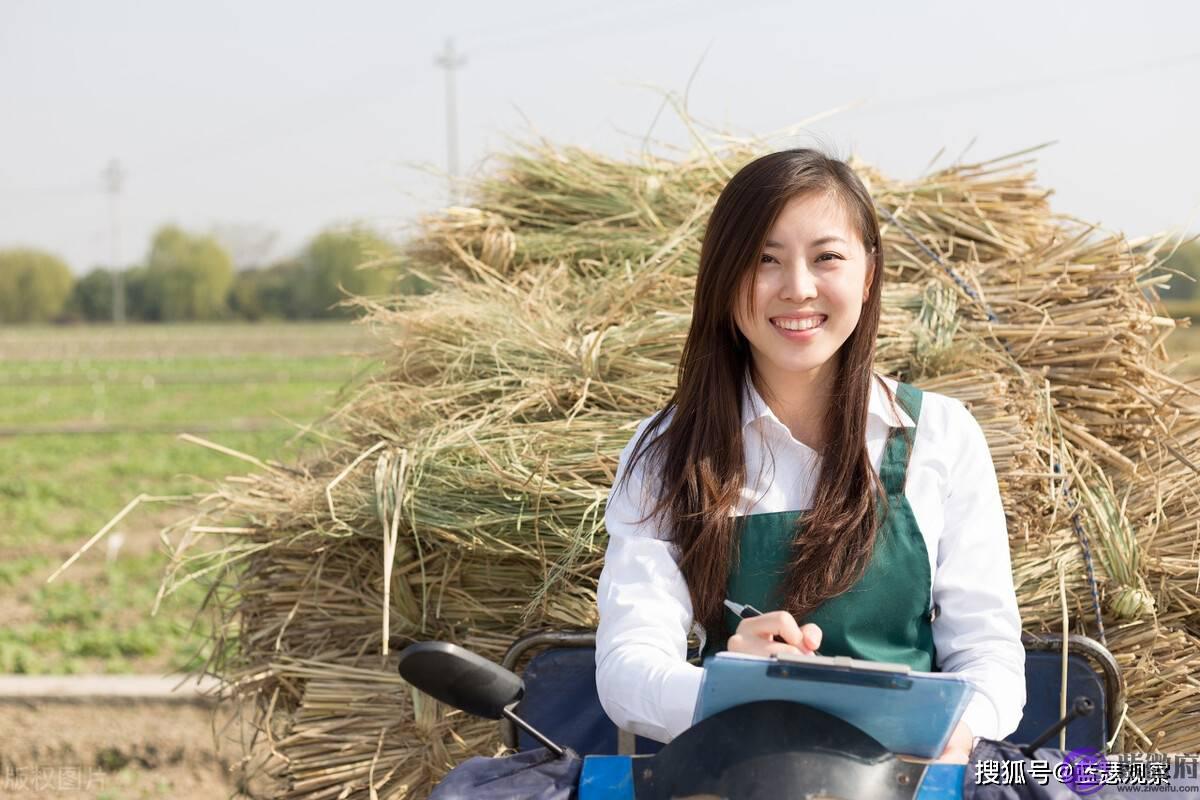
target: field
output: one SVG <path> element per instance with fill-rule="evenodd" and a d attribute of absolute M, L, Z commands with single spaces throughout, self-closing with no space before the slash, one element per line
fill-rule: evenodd
<path fill-rule="evenodd" d="M 297 432 L 333 406 L 340 388 L 359 371 L 369 369 L 374 341 L 363 327 L 342 323 L 201 326 L 45 327 L 0 329 L 0 437 L 5 462 L 0 474 L 0 546 L 6 557 L 0 565 L 0 673 L 161 673 L 188 667 L 202 657 L 203 632 L 188 630 L 202 593 L 195 587 L 167 599 L 157 615 L 150 616 L 165 558 L 158 531 L 184 513 L 172 504 L 143 505 L 51 584 L 45 579 L 137 494 L 184 495 L 204 488 L 205 480 L 248 471 L 250 464 L 177 438 L 186 432 L 251 455 L 289 460 L 307 445 Z"/>

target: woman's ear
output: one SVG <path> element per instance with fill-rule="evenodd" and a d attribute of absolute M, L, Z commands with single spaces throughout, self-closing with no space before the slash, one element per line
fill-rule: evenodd
<path fill-rule="evenodd" d="M 875 274 L 879 267 L 875 254 L 875 250 L 873 249 L 868 255 L 868 269 L 865 277 L 862 301 L 865 305 L 869 296 L 870 290 L 874 280 Z"/>

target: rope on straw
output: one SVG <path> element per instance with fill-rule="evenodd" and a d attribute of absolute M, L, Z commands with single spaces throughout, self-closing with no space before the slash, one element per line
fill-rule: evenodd
<path fill-rule="evenodd" d="M 1100 644 L 1107 645 L 1092 557 L 1087 535 L 1080 522 L 1077 502 L 1071 494 L 1069 482 L 1063 481 L 1063 494 L 1072 510 L 1072 524 L 1080 543 L 1084 558 Z M 961 289 L 981 308 L 991 323 L 1000 325 L 1001 321 L 990 307 L 956 271 L 946 263 L 911 231 L 899 222 L 891 212 L 881 206 L 876 206 L 892 224 L 903 233 L 928 257 L 938 264 L 955 283 Z M 1006 340 L 999 343 L 1015 358 L 1011 348 Z M 1053 469 L 1056 474 L 1061 474 L 1060 465 L 1056 462 Z"/>
<path fill-rule="evenodd" d="M 1069 622 L 1068 607 L 1065 583 L 1065 561 L 1059 558 L 1057 566 L 1059 592 L 1062 614 L 1062 636 L 1061 659 L 1060 692 L 1060 719 L 1067 716 L 1067 705 L 1069 637 Z M 1059 750 L 1066 750 L 1066 725 L 1059 730 Z"/>
<path fill-rule="evenodd" d="M 1064 482 L 1063 494 L 1072 506 L 1072 524 L 1081 546 L 1084 555 L 1089 582 L 1089 586 L 1095 611 L 1099 639 L 1102 644 L 1107 646 L 1106 636 L 1100 611 L 1100 604 L 1097 585 L 1094 575 L 1092 557 L 1087 535 L 1080 522 L 1077 501 L 1071 496 L 1069 484 Z M 1055 473 L 1061 474 L 1060 466 L 1057 462 L 1053 465 Z"/>
<path fill-rule="evenodd" d="M 889 220 L 911 240 L 928 256 L 938 263 L 959 287 L 982 308 L 990 322 L 999 323 L 999 319 L 990 308 L 988 304 L 979 297 L 966 281 L 947 265 L 923 242 L 904 226 L 899 223 L 892 214 L 886 209 L 879 207 Z M 1007 343 L 1002 343 L 1007 348 Z"/>

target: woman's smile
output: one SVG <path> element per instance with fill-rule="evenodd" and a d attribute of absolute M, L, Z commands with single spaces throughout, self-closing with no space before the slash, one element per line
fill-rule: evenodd
<path fill-rule="evenodd" d="M 805 341 L 813 338 L 822 330 L 827 317 L 822 314 L 811 314 L 803 316 L 784 316 L 771 318 L 772 326 L 784 337 L 793 341 Z"/>

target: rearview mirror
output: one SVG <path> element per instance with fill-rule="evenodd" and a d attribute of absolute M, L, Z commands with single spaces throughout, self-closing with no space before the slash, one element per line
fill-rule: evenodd
<path fill-rule="evenodd" d="M 398 672 L 409 683 L 440 701 L 472 715 L 492 719 L 501 719 L 506 707 L 520 699 L 524 693 L 524 685 L 519 677 L 507 669 L 453 643 L 433 641 L 410 644 L 399 655 Z"/>

